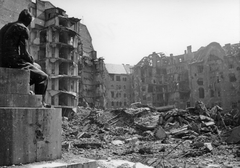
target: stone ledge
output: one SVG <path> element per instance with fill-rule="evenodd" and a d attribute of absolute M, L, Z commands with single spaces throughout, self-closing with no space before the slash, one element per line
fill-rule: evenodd
<path fill-rule="evenodd" d="M 5 167 L 8 168 L 97 168 L 97 166 L 96 161 L 92 161 L 75 163 L 70 163 L 54 161 L 50 163 L 41 162 L 37 162 L 29 164 L 17 166 L 17 165 Z"/>
<path fill-rule="evenodd" d="M 0 94 L 0 107 L 42 107 L 42 97 L 41 95 L 37 95 L 21 94 Z"/>

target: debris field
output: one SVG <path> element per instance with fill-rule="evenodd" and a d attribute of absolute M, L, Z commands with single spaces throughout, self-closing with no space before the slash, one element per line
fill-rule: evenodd
<path fill-rule="evenodd" d="M 240 128 L 239 123 L 240 115 L 238 110 L 233 110 L 229 112 L 225 112 L 221 107 L 215 106 L 211 109 L 207 109 L 202 102 L 197 101 L 194 107 L 190 107 L 186 109 L 178 109 L 173 106 L 168 106 L 156 108 L 145 105 L 139 103 L 133 104 L 131 108 L 110 110 L 110 111 L 79 107 L 77 112 L 70 117 L 63 117 L 62 145 L 64 156 L 71 154 L 95 160 L 104 159 L 108 160 L 115 159 L 120 159 L 135 162 L 139 162 L 146 165 L 154 167 L 240 167 L 240 146 L 238 145 L 240 141 Z"/>

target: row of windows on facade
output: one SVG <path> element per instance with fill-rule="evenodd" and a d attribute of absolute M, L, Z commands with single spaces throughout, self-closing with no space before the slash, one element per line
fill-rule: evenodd
<path fill-rule="evenodd" d="M 229 81 L 232 82 L 236 82 L 237 80 L 237 79 L 234 73 L 231 73 L 227 76 L 229 76 Z M 198 86 L 199 85 L 203 85 L 204 83 L 203 78 L 199 78 L 197 81 Z M 218 76 L 215 77 L 217 78 L 216 81 L 218 83 L 220 83 L 220 77 Z M 222 76 L 221 76 L 222 78 L 224 77 Z"/>
<path fill-rule="evenodd" d="M 117 85 L 115 86 L 117 90 L 122 89 L 122 86 L 121 85 Z M 126 85 L 123 85 L 123 89 L 126 89 Z M 114 88 L 114 85 L 111 85 L 111 88 Z"/>
<path fill-rule="evenodd" d="M 122 97 L 122 93 L 118 92 L 116 92 L 116 95 L 114 91 L 111 91 L 111 97 L 114 98 L 121 98 Z M 125 94 L 124 92 L 123 97 L 126 98 L 127 96 L 126 92 Z"/>
<path fill-rule="evenodd" d="M 199 97 L 200 98 L 205 98 L 205 92 L 204 88 L 200 88 L 198 89 Z M 209 92 L 210 90 L 210 97 L 215 97 L 215 93 L 214 90 L 210 89 Z M 221 91 L 219 90 L 217 90 L 217 97 L 221 97 Z"/>
<path fill-rule="evenodd" d="M 211 65 L 211 67 L 209 64 L 209 70 L 210 72 L 219 70 L 219 67 L 218 66 L 214 64 L 215 65 Z M 198 65 L 197 67 L 197 71 L 198 73 L 202 73 L 204 69 L 203 65 Z M 228 69 L 234 69 L 234 65 L 230 63 L 229 65 L 228 63 Z M 240 67 L 237 67 L 236 70 L 240 70 Z"/>
<path fill-rule="evenodd" d="M 121 76 L 116 75 L 116 81 L 120 81 L 128 82 L 127 81 L 127 77 L 122 77 L 122 78 L 121 80 Z M 113 74 L 109 74 L 110 77 L 112 81 L 115 81 L 114 79 L 115 75 Z"/>

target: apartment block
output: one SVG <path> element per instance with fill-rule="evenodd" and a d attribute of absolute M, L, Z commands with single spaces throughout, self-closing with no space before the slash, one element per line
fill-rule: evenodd
<path fill-rule="evenodd" d="M 129 105 L 133 102 L 131 92 L 132 94 L 131 79 L 131 66 L 127 64 L 126 65 L 122 64 L 105 64 L 105 69 L 106 69 L 105 73 L 105 77 L 106 95 L 105 104 L 106 108 L 110 109 L 119 108 L 124 108 L 129 107 Z"/>
<path fill-rule="evenodd" d="M 104 79 L 104 59 L 101 57 L 97 58 L 97 53 L 94 49 L 91 36 L 86 26 L 80 23 L 80 29 L 79 33 L 81 40 L 81 41 L 78 48 L 79 59 L 78 64 L 78 75 L 82 77 L 79 81 L 79 101 L 78 105 L 81 106 L 86 106 L 100 108 L 104 108 L 105 92 L 106 92 L 103 79 Z"/>
<path fill-rule="evenodd" d="M 33 56 L 35 61 L 40 64 L 42 68 L 49 76 L 49 81 L 46 98 L 47 103 L 51 104 L 55 107 L 63 108 L 63 113 L 71 111 L 76 111 L 78 105 L 88 104 L 89 106 L 103 108 L 105 91 L 103 83 L 103 70 L 104 58 L 97 58 L 97 53 L 94 49 L 92 43 L 92 39 L 86 25 L 80 23 L 80 19 L 68 16 L 64 10 L 53 5 L 51 2 L 38 0 L 34 2 L 30 0 L 9 0 L 0 2 L 0 28 L 7 23 L 12 22 L 17 20 L 20 12 L 24 9 L 29 9 L 35 18 L 29 27 L 30 32 L 29 47 L 30 54 Z"/>
<path fill-rule="evenodd" d="M 134 66 L 133 71 L 133 79 L 134 83 L 133 86 L 135 102 L 141 102 L 141 103 L 153 106 L 165 106 L 170 104 L 175 105 L 179 107 L 185 107 L 188 100 L 189 102 L 190 94 L 189 82 L 188 73 L 188 68 L 189 54 L 182 55 L 176 56 L 171 55 L 168 57 L 161 53 L 156 53 L 154 52 L 148 56 L 143 58 L 138 64 Z"/>
<path fill-rule="evenodd" d="M 175 56 L 171 55 L 166 57 L 163 53 L 153 53 L 148 56 L 143 58 L 133 69 L 133 79 L 134 101 L 154 106 L 174 105 L 179 108 L 185 108 L 189 106 L 194 106 L 196 101 L 200 101 L 204 102 L 206 106 L 210 108 L 217 104 L 226 110 L 230 110 L 236 108 L 240 108 L 240 43 L 236 44 L 228 44 L 222 47 L 219 43 L 213 42 L 205 47 L 202 47 L 193 53 L 190 45 L 188 46 L 184 53 L 185 54 Z"/>
<path fill-rule="evenodd" d="M 56 7 L 49 2 L 37 0 L 36 3 L 31 3 L 29 7 L 31 12 L 35 18 L 31 24 L 30 31 L 30 35 L 29 46 L 31 55 L 33 56 L 37 63 L 39 63 L 44 71 L 49 75 L 49 81 L 46 98 L 46 102 L 56 107 L 62 108 L 64 113 L 70 110 L 76 111 L 76 109 L 78 102 L 78 83 L 79 79 L 78 72 L 78 46 L 80 42 L 79 31 L 79 25 L 80 19 L 67 16 L 64 10 Z"/>

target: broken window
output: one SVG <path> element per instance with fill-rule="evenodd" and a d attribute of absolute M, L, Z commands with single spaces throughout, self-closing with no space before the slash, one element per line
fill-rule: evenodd
<path fill-rule="evenodd" d="M 237 102 L 232 102 L 232 107 L 233 109 L 237 108 Z"/>
<path fill-rule="evenodd" d="M 111 97 L 114 98 L 114 93 L 115 92 L 111 91 Z"/>
<path fill-rule="evenodd" d="M 74 91 L 74 81 L 71 81 L 71 91 Z"/>
<path fill-rule="evenodd" d="M 146 95 L 143 95 L 143 99 L 145 102 L 146 98 Z"/>
<path fill-rule="evenodd" d="M 116 81 L 121 81 L 120 76 L 116 76 Z"/>
<path fill-rule="evenodd" d="M 231 82 L 235 82 L 237 80 L 235 74 L 234 73 L 230 73 L 229 76 L 229 81 Z"/>
<path fill-rule="evenodd" d="M 55 105 L 55 100 L 53 95 L 51 98 L 51 104 L 54 105 Z"/>
<path fill-rule="evenodd" d="M 197 67 L 197 71 L 198 73 L 202 73 L 203 71 L 203 65 L 198 65 Z"/>
<path fill-rule="evenodd" d="M 113 82 L 114 80 L 114 74 L 109 74 L 110 77 Z"/>
<path fill-rule="evenodd" d="M 228 65 L 229 69 L 233 69 L 234 68 L 233 64 L 229 63 L 231 64 Z"/>
<path fill-rule="evenodd" d="M 51 82 L 52 84 L 52 90 L 55 90 L 55 80 L 53 78 Z"/>
<path fill-rule="evenodd" d="M 153 87 L 154 86 L 150 85 L 148 87 L 148 92 L 153 92 Z"/>
<path fill-rule="evenodd" d="M 214 90 L 211 89 L 210 92 L 210 97 L 214 97 Z"/>
<path fill-rule="evenodd" d="M 52 74 L 55 74 L 55 68 L 54 64 L 55 63 L 51 64 L 52 72 Z"/>
<path fill-rule="evenodd" d="M 217 83 L 220 83 L 220 78 L 221 77 L 217 76 Z"/>
<path fill-rule="evenodd" d="M 114 102 L 111 102 L 112 107 L 114 107 Z"/>
<path fill-rule="evenodd" d="M 41 31 L 40 34 L 40 43 L 46 43 L 47 41 L 47 37 L 46 39 L 47 35 L 46 31 Z"/>
<path fill-rule="evenodd" d="M 198 78 L 197 83 L 199 85 L 203 85 L 203 78 Z"/>
<path fill-rule="evenodd" d="M 204 93 L 204 89 L 202 88 L 197 89 L 199 90 L 199 98 L 204 98 L 205 97 Z"/>

